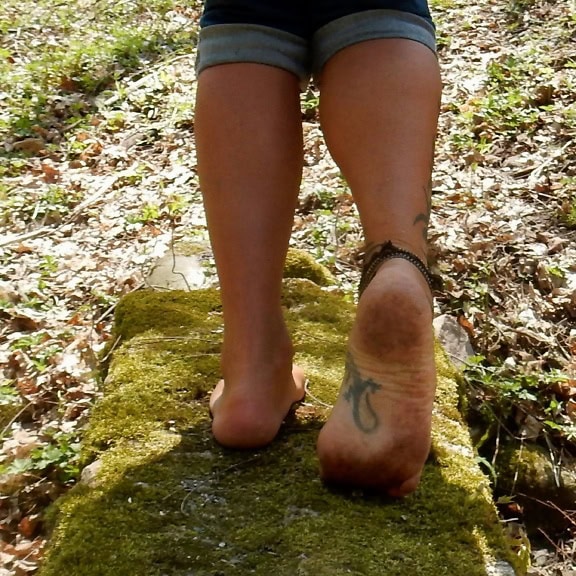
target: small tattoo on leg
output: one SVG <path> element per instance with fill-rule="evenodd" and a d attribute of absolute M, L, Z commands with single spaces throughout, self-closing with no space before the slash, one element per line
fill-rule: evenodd
<path fill-rule="evenodd" d="M 375 432 L 381 424 L 378 416 L 371 405 L 370 397 L 383 387 L 371 379 L 363 379 L 356 366 L 350 354 L 347 355 L 346 368 L 344 380 L 348 387 L 344 395 L 345 400 L 351 404 L 353 420 L 358 429 L 365 433 L 369 434 Z"/>
<path fill-rule="evenodd" d="M 431 197 L 431 190 L 432 186 L 430 181 L 430 184 L 426 187 L 424 187 L 424 191 L 426 203 L 426 213 L 419 213 L 415 218 L 412 225 L 416 225 L 421 222 L 424 224 L 422 233 L 424 241 L 426 242 L 428 233 L 429 222 L 431 211 L 431 206 L 432 202 Z"/>

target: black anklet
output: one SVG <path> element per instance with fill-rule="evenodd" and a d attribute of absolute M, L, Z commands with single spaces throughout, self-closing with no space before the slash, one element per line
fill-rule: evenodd
<path fill-rule="evenodd" d="M 412 263 L 423 275 L 432 291 L 438 287 L 438 278 L 431 274 L 425 263 L 412 253 L 396 246 L 390 241 L 370 248 L 369 253 L 364 254 L 364 259 L 359 287 L 359 297 L 364 291 L 376 274 L 381 265 L 387 260 L 395 258 L 402 258 Z"/>

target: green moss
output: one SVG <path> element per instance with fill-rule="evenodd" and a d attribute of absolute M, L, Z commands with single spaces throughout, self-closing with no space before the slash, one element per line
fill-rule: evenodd
<path fill-rule="evenodd" d="M 0 429 L 2 429 L 8 425 L 12 420 L 20 411 L 22 409 L 22 405 L 18 403 L 11 403 L 7 404 L 0 404 Z"/>
<path fill-rule="evenodd" d="M 568 205 L 567 209 L 560 211 L 560 218 L 561 222 L 571 229 L 576 229 L 576 199 L 572 199 L 572 203 Z"/>
<path fill-rule="evenodd" d="M 306 368 L 313 396 L 284 427 L 278 439 L 265 451 L 241 452 L 222 449 L 211 439 L 206 395 L 218 378 L 218 358 L 221 324 L 217 293 L 209 290 L 190 293 L 135 293 L 126 297 L 118 308 L 116 329 L 123 342 L 112 360 L 104 398 L 93 413 L 85 442 L 85 454 L 103 460 L 96 487 L 78 486 L 56 504 L 54 533 L 41 576 L 186 576 L 246 575 L 327 576 L 381 574 L 400 576 L 486 575 L 485 558 L 508 558 L 508 553 L 491 499 L 486 479 L 474 463 L 468 434 L 456 409 L 458 398 L 453 369 L 439 348 L 437 352 L 439 388 L 434 420 L 434 450 L 417 493 L 400 502 L 359 493 L 330 491 L 319 481 L 314 443 L 327 411 L 337 395 L 353 307 L 309 282 L 288 281 L 283 298 L 287 320 L 295 339 L 296 361 Z"/>
<path fill-rule="evenodd" d="M 211 254 L 211 247 L 205 244 L 193 241 L 185 240 L 177 242 L 174 246 L 174 252 L 179 255 L 186 256 L 203 256 Z"/>
<path fill-rule="evenodd" d="M 307 279 L 315 283 L 320 286 L 325 286 L 335 284 L 335 279 L 327 268 L 316 262 L 312 256 L 306 252 L 296 249 L 289 249 L 284 268 L 284 278 L 292 278 Z"/>

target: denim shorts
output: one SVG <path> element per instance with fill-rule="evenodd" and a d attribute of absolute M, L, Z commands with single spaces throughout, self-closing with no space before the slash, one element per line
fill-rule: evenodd
<path fill-rule="evenodd" d="M 368 40 L 398 38 L 413 40 L 427 46 L 431 51 L 436 52 L 435 29 L 426 0 L 206 0 L 202 17 L 196 67 L 198 74 L 208 67 L 222 64 L 244 62 L 257 63 L 279 67 L 295 74 L 305 84 L 310 76 L 318 74 L 329 59 L 339 51 L 354 44 Z"/>

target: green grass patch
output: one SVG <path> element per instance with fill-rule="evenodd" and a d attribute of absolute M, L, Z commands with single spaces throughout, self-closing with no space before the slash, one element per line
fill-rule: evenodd
<path fill-rule="evenodd" d="M 37 134 L 39 127 L 49 129 L 56 123 L 74 125 L 92 111 L 93 105 L 91 98 L 104 90 L 114 88 L 117 81 L 127 76 L 143 72 L 157 59 L 179 52 L 191 51 L 195 44 L 195 28 L 192 24 L 201 2 L 181 2 L 177 0 L 131 0 L 121 3 L 105 0 L 97 2 L 77 1 L 56 4 L 50 0 L 28 1 L 6 0 L 0 9 L 0 85 L 4 88 L 0 95 L 2 106 L 0 113 L 0 135 L 20 138 Z"/>
<path fill-rule="evenodd" d="M 459 129 L 452 134 L 452 146 L 458 153 L 469 152 L 480 158 L 491 148 L 493 142 L 502 139 L 512 141 L 520 134 L 532 134 L 543 124 L 546 113 L 554 107 L 554 90 L 551 85 L 555 72 L 551 64 L 551 57 L 537 50 L 531 49 L 517 54 L 506 54 L 488 63 L 482 90 L 461 106 L 453 108 L 457 116 L 456 123 Z"/>

